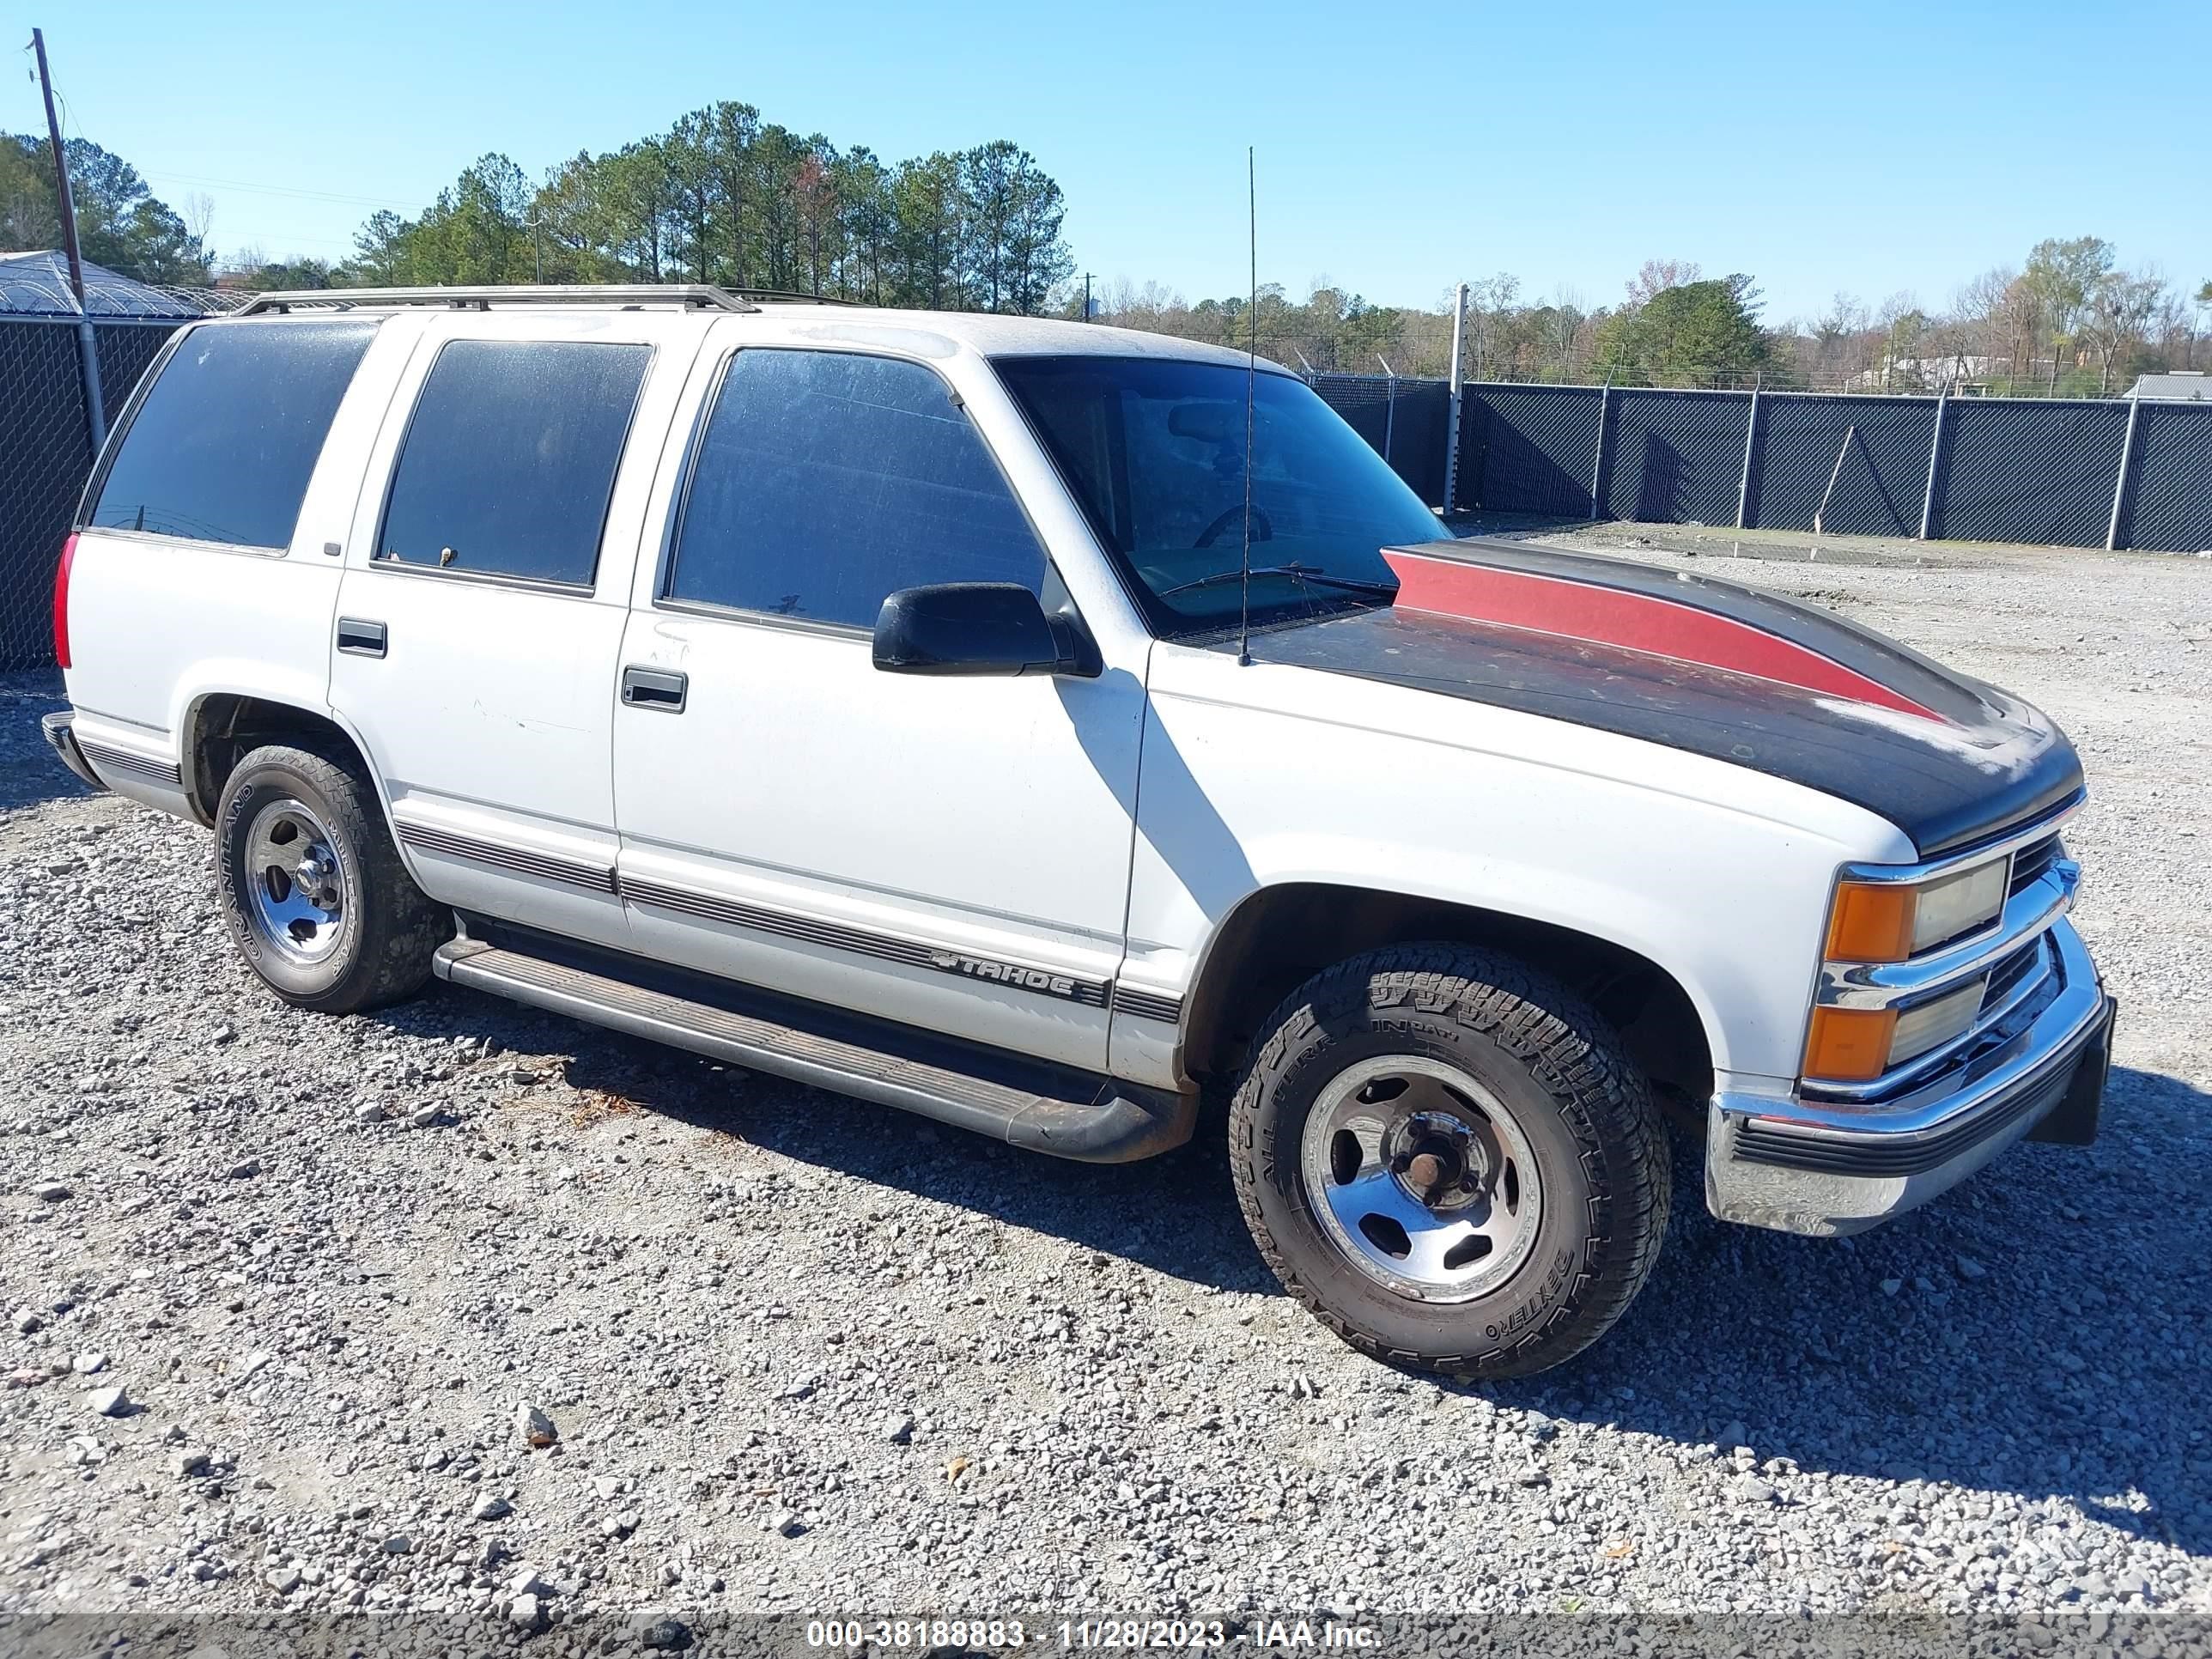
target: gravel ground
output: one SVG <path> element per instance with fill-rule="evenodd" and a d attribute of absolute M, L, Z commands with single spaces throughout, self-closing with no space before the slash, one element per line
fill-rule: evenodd
<path fill-rule="evenodd" d="M 1850 613 L 2042 703 L 2084 750 L 2095 796 L 2071 841 L 2089 871 L 2079 917 L 2123 1005 L 2105 1136 L 2090 1152 L 2027 1146 L 1934 1206 L 1856 1241 L 1812 1241 L 1722 1226 L 1705 1216 L 1694 1158 L 1680 1156 L 1674 1231 L 1650 1286 L 1616 1332 L 1564 1373 L 1476 1390 L 1410 1379 L 1340 1348 L 1279 1292 L 1247 1242 L 1214 1145 L 1123 1170 L 1073 1167 L 445 988 L 381 1016 L 335 1020 L 289 1012 L 259 990 L 231 952 L 211 900 L 204 832 L 73 787 L 35 734 L 52 681 L 0 681 L 0 1066 L 14 1085 L 0 1138 L 0 1613 L 416 1610 L 487 1642 L 662 1610 L 696 1625 L 731 1613 L 1343 1612 L 2212 1612 L 2212 1278 L 2208 803 L 2212 562 L 1808 542 L 1614 526 L 1566 540 L 1760 583 Z"/>

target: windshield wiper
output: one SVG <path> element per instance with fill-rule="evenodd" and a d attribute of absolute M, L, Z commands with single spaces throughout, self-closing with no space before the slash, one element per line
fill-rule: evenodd
<path fill-rule="evenodd" d="M 1397 584 L 1383 583 L 1329 574 L 1317 567 L 1297 562 L 1253 568 L 1248 574 L 1252 577 L 1286 575 L 1304 582 L 1348 591 L 1383 597 L 1394 597 L 1398 591 Z M 1160 591 L 1158 597 L 1164 599 L 1182 592 L 1243 580 L 1247 573 L 1240 568 L 1233 568 L 1188 580 Z"/>

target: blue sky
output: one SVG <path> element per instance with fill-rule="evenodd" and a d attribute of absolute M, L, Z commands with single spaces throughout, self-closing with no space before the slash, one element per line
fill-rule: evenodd
<path fill-rule="evenodd" d="M 751 101 L 769 118 L 892 159 L 1006 136 L 1030 148 L 1067 191 L 1067 233 L 1080 268 L 1203 296 L 1244 286 L 1244 146 L 1258 146 L 1261 277 L 1300 293 L 1321 276 L 1376 301 L 1430 306 L 1454 281 L 1512 271 L 1528 296 L 1571 287 L 1589 304 L 1612 303 L 1644 258 L 1670 256 L 1759 278 L 1770 322 L 1814 313 L 1840 288 L 1871 301 L 1906 289 L 1933 309 L 1962 282 L 2049 235 L 2098 234 L 2191 289 L 2212 275 L 2212 135 L 2201 93 L 2212 68 L 2212 6 L 2200 0 L 2087 7 L 2048 0 L 1966 4 L 1545 4 L 1005 5 L 587 3 L 219 10 L 102 0 L 18 17 L 45 25 L 70 131 L 126 156 L 174 206 L 196 190 L 213 198 L 215 245 L 341 258 L 359 221 L 380 205 L 415 212 L 478 154 L 503 149 L 534 177 L 562 155 L 615 147 L 717 97 Z M 0 126 L 33 131 L 42 123 L 35 84 L 19 75 L 0 95 Z M 2134 94 L 2137 78 L 2188 95 Z"/>

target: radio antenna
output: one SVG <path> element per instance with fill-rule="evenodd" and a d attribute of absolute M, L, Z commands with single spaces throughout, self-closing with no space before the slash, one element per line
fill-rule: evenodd
<path fill-rule="evenodd" d="M 1244 493 L 1241 583 L 1239 666 L 1250 665 L 1249 643 L 1251 560 L 1252 503 L 1256 362 L 1257 288 L 1256 271 L 1256 174 L 1254 147 L 1248 146 L 1248 243 L 1250 263 L 1250 297 L 1248 315 L 1248 373 L 1246 409 L 1246 443 L 1243 456 Z"/>

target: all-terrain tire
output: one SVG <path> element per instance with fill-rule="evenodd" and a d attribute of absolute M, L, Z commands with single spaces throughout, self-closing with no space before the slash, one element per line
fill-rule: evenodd
<path fill-rule="evenodd" d="M 215 867 L 226 924 L 246 962 L 279 998 L 295 1006 L 334 1014 L 362 1012 L 404 1000 L 418 992 L 429 977 L 433 953 L 453 932 L 452 912 L 423 895 L 403 865 L 375 792 L 354 756 L 341 745 L 305 738 L 257 748 L 240 758 L 223 787 L 216 813 Z M 288 800 L 300 803 L 328 830 L 337 864 L 337 919 L 327 954 L 303 961 L 276 943 L 265 923 L 258 925 L 247 856 L 249 833 L 265 809 Z"/>
<path fill-rule="evenodd" d="M 1329 969 L 1298 987 L 1267 1018 L 1230 1109 L 1231 1160 L 1239 1201 L 1261 1255 L 1291 1293 L 1349 1344 L 1387 1362 L 1472 1379 L 1523 1376 L 1562 1364 L 1592 1343 L 1621 1316 L 1650 1272 L 1664 1236 L 1671 1197 L 1670 1161 L 1664 1133 L 1644 1079 L 1606 1024 L 1563 987 L 1504 954 L 1449 943 L 1376 950 Z M 1540 1176 L 1541 1198 L 1525 1261 L 1501 1283 L 1468 1301 L 1426 1301 L 1377 1282 L 1321 1219 L 1301 1157 L 1307 1120 L 1322 1091 L 1355 1066 L 1392 1054 L 1421 1056 L 1470 1075 L 1516 1121 Z"/>

